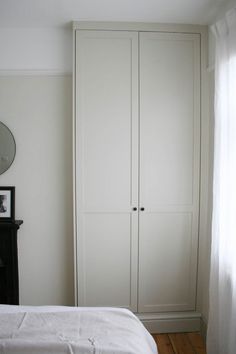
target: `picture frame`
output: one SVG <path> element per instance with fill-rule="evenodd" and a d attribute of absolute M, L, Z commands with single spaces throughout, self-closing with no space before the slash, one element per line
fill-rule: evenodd
<path fill-rule="evenodd" d="M 13 186 L 0 186 L 0 222 L 5 221 L 13 221 L 15 217 L 15 187 Z"/>

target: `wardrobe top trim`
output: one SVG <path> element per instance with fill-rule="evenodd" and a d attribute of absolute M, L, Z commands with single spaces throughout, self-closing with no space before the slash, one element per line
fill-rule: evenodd
<path fill-rule="evenodd" d="M 167 24 L 135 22 L 102 22 L 80 21 L 72 21 L 73 30 L 112 30 L 135 31 L 150 32 L 154 31 L 165 32 L 188 33 L 192 33 L 205 34 L 207 30 L 207 26 L 196 25 L 180 24 Z"/>

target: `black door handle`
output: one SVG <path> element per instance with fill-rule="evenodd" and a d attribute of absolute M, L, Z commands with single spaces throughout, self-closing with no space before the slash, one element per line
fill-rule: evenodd
<path fill-rule="evenodd" d="M 141 207 L 140 210 L 143 211 L 146 209 L 143 207 Z"/>

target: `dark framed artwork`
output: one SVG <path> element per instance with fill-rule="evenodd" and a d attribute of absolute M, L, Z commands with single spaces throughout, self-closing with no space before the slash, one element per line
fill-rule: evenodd
<path fill-rule="evenodd" d="M 14 220 L 15 216 L 15 187 L 11 186 L 0 186 L 0 222 L 3 221 L 10 221 Z"/>

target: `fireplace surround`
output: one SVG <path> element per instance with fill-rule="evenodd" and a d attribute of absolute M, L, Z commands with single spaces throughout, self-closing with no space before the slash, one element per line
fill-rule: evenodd
<path fill-rule="evenodd" d="M 10 304 L 19 305 L 19 289 L 18 266 L 17 238 L 17 232 L 23 222 L 22 220 L 17 220 L 13 221 L 0 222 L 0 304 Z"/>

